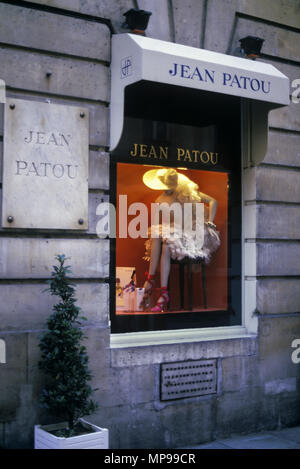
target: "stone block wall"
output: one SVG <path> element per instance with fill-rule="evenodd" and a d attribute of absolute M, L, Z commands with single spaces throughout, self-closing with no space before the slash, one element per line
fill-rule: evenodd
<path fill-rule="evenodd" d="M 43 379 L 37 367 L 39 354 L 38 341 L 55 300 L 43 291 L 46 287 L 45 280 L 49 277 L 56 254 L 63 253 L 70 257 L 74 278 L 78 286 L 77 291 L 78 302 L 88 320 L 86 328 L 90 350 L 97 357 L 91 363 L 97 382 L 101 373 L 94 365 L 102 363 L 98 356 L 108 347 L 109 291 L 107 280 L 109 276 L 109 241 L 96 237 L 96 207 L 108 195 L 109 183 L 108 126 L 110 44 L 111 34 L 109 27 L 92 16 L 87 20 L 81 17 L 65 16 L 60 10 L 51 12 L 31 7 L 6 4 L 0 4 L 0 50 L 1 76 L 6 82 L 8 96 L 17 98 L 62 104 L 88 107 L 90 118 L 89 139 L 89 227 L 86 233 L 39 230 L 10 230 L 0 229 L 0 294 L 1 336 L 6 342 L 6 364 L 1 364 L 0 375 L 0 407 L 1 445 L 11 447 L 32 447 L 33 424 L 44 419 L 38 401 Z M 0 127 L 1 153 L 3 134 L 3 117 L 1 112 Z"/>
<path fill-rule="evenodd" d="M 253 337 L 188 343 L 110 349 L 109 306 L 109 241 L 96 237 L 96 205 L 109 197 L 109 122 L 110 50 L 111 32 L 122 33 L 123 12 L 136 6 L 152 11 L 147 36 L 230 54 L 239 46 L 238 39 L 249 34 L 265 37 L 261 60 L 271 63 L 292 79 L 300 77 L 300 61 L 297 45 L 299 41 L 299 7 L 294 0 L 163 0 L 41 0 L 32 2 L 0 2 L 0 78 L 5 80 L 9 97 L 85 106 L 89 109 L 90 120 L 89 139 L 89 230 L 85 233 L 62 231 L 0 229 L 0 338 L 6 341 L 7 364 L 0 363 L 0 447 L 32 447 L 34 423 L 48 423 L 48 417 L 39 409 L 38 398 L 44 380 L 37 367 L 39 355 L 38 340 L 54 301 L 43 292 L 56 253 L 64 253 L 71 258 L 74 279 L 78 285 L 78 301 L 88 319 L 86 326 L 87 344 L 100 409 L 89 419 L 110 430 L 111 448 L 169 448 L 203 442 L 235 433 L 271 429 L 300 423 L 300 366 L 291 362 L 291 341 L 300 337 L 300 274 L 299 270 L 300 228 L 299 159 L 300 103 L 270 112 L 269 146 L 264 161 L 259 167 L 247 169 L 252 183 L 245 202 L 246 223 L 254 220 L 245 247 L 251 250 L 255 243 L 253 272 L 246 279 L 253 282 L 259 326 L 258 335 Z M 218 389 L 216 394 L 162 403 L 159 398 L 159 363 L 216 357 L 218 369 Z M 2 156 L 3 117 L 1 112 L 0 123 L 0 151 Z"/>

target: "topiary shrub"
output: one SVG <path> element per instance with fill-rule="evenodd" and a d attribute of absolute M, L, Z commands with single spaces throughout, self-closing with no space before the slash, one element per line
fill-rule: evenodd
<path fill-rule="evenodd" d="M 47 322 L 48 329 L 41 337 L 39 345 L 41 352 L 41 359 L 38 367 L 46 373 L 47 383 L 43 389 L 40 400 L 42 407 L 46 408 L 50 413 L 69 423 L 65 433 L 59 436 L 74 436 L 80 418 L 94 412 L 98 406 L 90 397 L 94 391 L 88 383 L 91 379 L 92 375 L 88 368 L 88 358 L 85 346 L 81 343 L 84 336 L 79 319 L 86 320 L 83 316 L 79 317 L 80 309 L 76 304 L 75 291 L 75 285 L 68 276 L 71 272 L 71 267 L 64 264 L 67 259 L 64 255 L 57 255 L 58 266 L 54 265 L 50 280 L 48 280 L 49 287 L 47 291 L 61 299 L 53 308 L 53 313 L 49 318 Z"/>

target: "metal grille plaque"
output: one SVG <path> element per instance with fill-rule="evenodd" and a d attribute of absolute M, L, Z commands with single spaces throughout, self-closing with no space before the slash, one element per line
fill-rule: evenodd
<path fill-rule="evenodd" d="M 217 392 L 217 374 L 216 359 L 211 359 L 209 360 L 195 360 L 173 363 L 161 364 L 161 400 L 170 400 L 198 396 L 215 393 Z"/>
<path fill-rule="evenodd" d="M 10 228 L 75 229 L 88 229 L 88 112 L 85 108 L 17 99 L 7 98 L 5 108 L 3 175 L 2 227 Z"/>

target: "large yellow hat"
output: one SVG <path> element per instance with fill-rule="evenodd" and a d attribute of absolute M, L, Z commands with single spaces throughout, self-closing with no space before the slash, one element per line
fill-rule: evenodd
<path fill-rule="evenodd" d="M 186 185 L 192 182 L 189 178 L 182 174 L 177 172 L 174 168 L 161 168 L 159 169 L 153 169 L 146 172 L 143 176 L 143 181 L 146 186 L 152 189 L 157 190 L 168 190 L 175 189 L 179 186 Z"/>

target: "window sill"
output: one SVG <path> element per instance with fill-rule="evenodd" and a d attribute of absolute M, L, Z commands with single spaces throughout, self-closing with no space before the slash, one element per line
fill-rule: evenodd
<path fill-rule="evenodd" d="M 110 343 L 110 348 L 113 349 L 159 345 L 174 344 L 223 340 L 230 339 L 251 338 L 255 338 L 257 334 L 253 334 L 248 333 L 246 327 L 242 326 L 231 326 L 229 327 L 203 328 L 201 329 L 186 329 L 166 331 L 156 331 L 138 332 L 118 334 L 111 334 Z"/>

